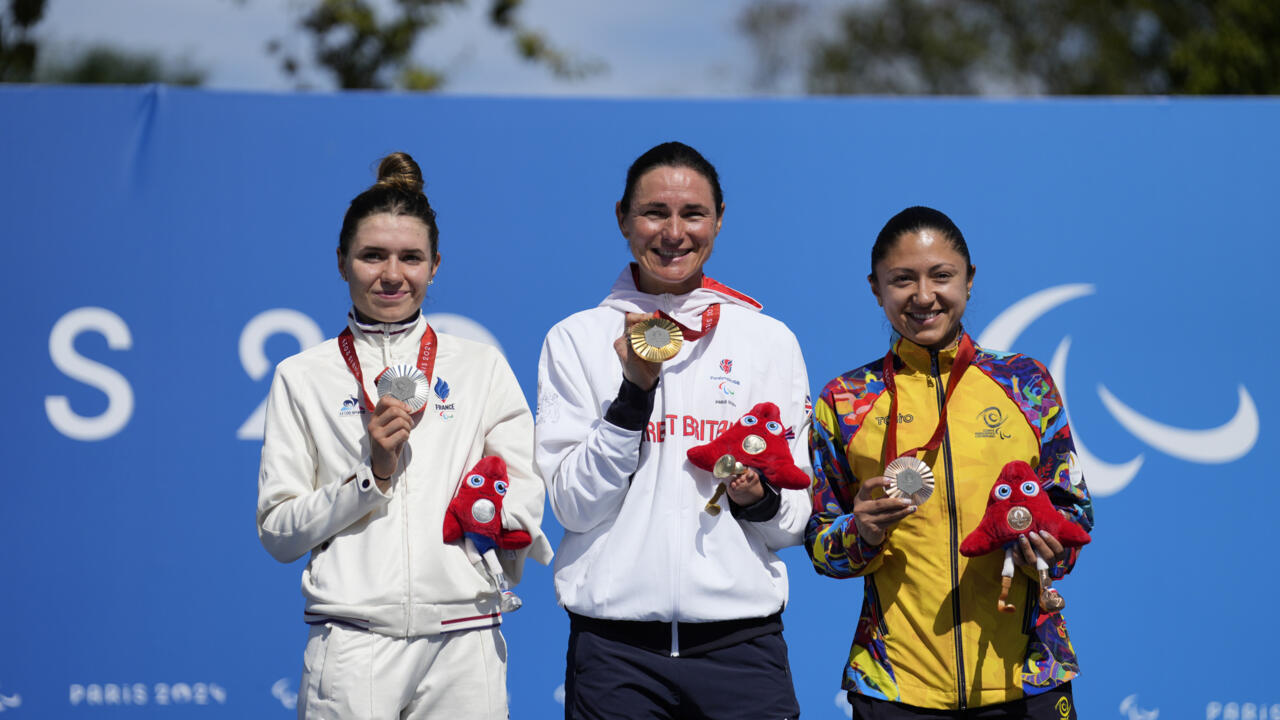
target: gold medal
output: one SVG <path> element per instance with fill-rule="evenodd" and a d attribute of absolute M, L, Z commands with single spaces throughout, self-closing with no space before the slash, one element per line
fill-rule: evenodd
<path fill-rule="evenodd" d="M 677 324 L 665 318 L 648 318 L 632 326 L 629 332 L 630 343 L 637 355 L 650 362 L 663 362 L 675 356 L 679 351 L 683 341 L 683 334 Z"/>
<path fill-rule="evenodd" d="M 903 456 L 892 461 L 886 466 L 884 475 L 890 482 L 886 492 L 889 497 L 909 499 L 914 505 L 921 505 L 932 495 L 935 483 L 933 473 L 928 465 L 915 457 Z"/>
<path fill-rule="evenodd" d="M 736 460 L 732 454 L 724 454 L 716 462 L 713 469 L 713 475 L 719 479 L 726 479 L 743 473 L 747 470 L 746 466 Z"/>
<path fill-rule="evenodd" d="M 743 451 L 750 455 L 757 455 L 765 451 L 767 446 L 766 442 L 762 437 L 753 434 L 745 437 L 741 444 Z"/>

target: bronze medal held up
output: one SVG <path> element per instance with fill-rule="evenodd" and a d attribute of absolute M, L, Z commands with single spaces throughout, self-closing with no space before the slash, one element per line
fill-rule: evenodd
<path fill-rule="evenodd" d="M 678 353 L 683 342 L 683 334 L 679 326 L 668 318 L 652 317 L 641 321 L 632 326 L 628 333 L 631 346 L 638 356 L 650 362 L 663 362 L 672 358 Z"/>
<path fill-rule="evenodd" d="M 884 476 L 890 481 L 886 494 L 891 497 L 907 499 L 917 506 L 925 502 L 933 494 L 935 482 L 931 468 L 921 460 L 910 456 L 904 456 L 895 459 L 886 466 Z"/>

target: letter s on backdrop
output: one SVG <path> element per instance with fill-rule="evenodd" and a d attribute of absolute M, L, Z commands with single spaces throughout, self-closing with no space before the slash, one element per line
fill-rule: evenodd
<path fill-rule="evenodd" d="M 131 333 L 125 321 L 110 310 L 97 307 L 81 307 L 66 313 L 54 325 L 49 336 L 49 352 L 54 365 L 65 375 L 102 391 L 108 398 L 107 410 L 95 417 L 84 417 L 74 412 L 66 396 L 45 396 L 45 409 L 50 422 L 62 434 L 75 440 L 94 441 L 106 439 L 120 432 L 130 420 L 134 407 L 134 395 L 130 384 L 121 374 L 112 368 L 84 357 L 75 351 L 74 342 L 77 336 L 86 331 L 97 332 L 105 337 L 111 350 L 130 350 L 132 343 Z"/>

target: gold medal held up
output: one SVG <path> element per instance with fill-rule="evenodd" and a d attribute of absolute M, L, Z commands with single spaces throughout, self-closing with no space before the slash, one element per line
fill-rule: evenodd
<path fill-rule="evenodd" d="M 679 326 L 669 319 L 658 317 L 651 317 L 637 323 L 629 329 L 629 339 L 632 347 L 638 356 L 650 362 L 662 362 L 670 359 L 678 353 L 683 342 L 683 335 Z"/>
<path fill-rule="evenodd" d="M 890 497 L 907 499 L 918 506 L 924 503 L 933 493 L 935 482 L 931 469 L 927 464 L 915 457 L 903 456 L 892 461 L 885 467 L 884 476 L 890 481 L 886 493 Z"/>

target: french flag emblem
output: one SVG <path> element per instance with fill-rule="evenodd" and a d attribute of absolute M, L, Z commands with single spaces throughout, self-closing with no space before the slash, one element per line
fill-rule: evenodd
<path fill-rule="evenodd" d="M 719 366 L 723 372 L 727 374 L 731 372 L 733 363 L 731 359 L 726 358 L 721 360 Z"/>

